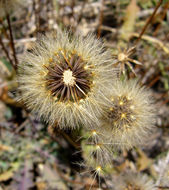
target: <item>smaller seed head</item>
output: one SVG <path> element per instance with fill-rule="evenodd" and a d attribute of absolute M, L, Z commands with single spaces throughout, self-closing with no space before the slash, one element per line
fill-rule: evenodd
<path fill-rule="evenodd" d="M 110 100 L 107 104 L 106 113 L 102 118 L 102 123 L 99 128 L 103 128 L 103 134 L 107 130 L 106 134 L 111 143 L 114 143 L 116 148 L 123 149 L 128 149 L 134 146 L 142 144 L 147 138 L 149 134 L 152 130 L 154 126 L 155 118 L 155 107 L 153 103 L 151 93 L 145 88 L 140 86 L 136 80 L 132 80 L 124 81 L 117 81 L 114 85 L 113 89 L 111 89 L 110 94 Z M 113 97 L 113 102 L 112 100 Z"/>

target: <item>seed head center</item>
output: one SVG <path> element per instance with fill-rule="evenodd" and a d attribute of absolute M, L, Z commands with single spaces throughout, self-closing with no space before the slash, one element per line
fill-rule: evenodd
<path fill-rule="evenodd" d="M 124 61 L 126 58 L 127 57 L 126 54 L 123 53 L 119 53 L 118 56 L 118 60 L 120 61 Z"/>
<path fill-rule="evenodd" d="M 74 78 L 73 73 L 69 68 L 67 71 L 66 69 L 63 73 L 63 82 L 67 85 L 73 86 L 75 83 L 75 76 Z"/>

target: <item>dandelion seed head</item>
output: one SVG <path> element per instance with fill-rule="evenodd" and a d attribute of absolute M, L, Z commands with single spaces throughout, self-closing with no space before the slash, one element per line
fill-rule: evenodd
<path fill-rule="evenodd" d="M 150 91 L 140 86 L 136 80 L 130 80 L 128 81 L 117 81 L 114 85 L 113 89 L 110 90 L 110 100 L 107 105 L 106 113 L 102 119 L 102 123 L 99 128 L 103 128 L 103 133 L 106 133 L 107 137 L 113 145 L 114 142 L 116 148 L 123 149 L 127 149 L 143 144 L 147 139 L 148 135 L 152 132 L 155 122 L 155 108 Z M 113 97 L 113 102 L 112 100 Z"/>
<path fill-rule="evenodd" d="M 138 64 L 136 65 L 141 65 L 143 64 L 138 61 L 130 58 L 131 55 L 136 51 L 136 47 L 134 46 L 128 49 L 123 50 L 119 49 L 119 53 L 118 54 L 113 56 L 114 57 L 116 57 L 117 61 L 116 59 L 115 65 L 119 65 L 120 69 L 120 74 L 121 72 L 125 73 L 125 65 L 127 65 L 135 75 L 136 75 L 136 74 L 133 67 L 131 63 Z"/>
<path fill-rule="evenodd" d="M 67 32 L 58 30 L 57 33 L 50 33 L 45 36 L 41 35 L 30 51 L 26 53 L 22 59 L 22 61 L 18 66 L 18 75 L 19 89 L 21 92 L 20 101 L 24 102 L 27 107 L 51 125 L 55 125 L 56 122 L 58 127 L 64 128 L 68 127 L 73 128 L 80 126 L 78 125 L 91 126 L 95 120 L 95 123 L 99 123 L 98 116 L 102 114 L 103 110 L 102 108 L 103 100 L 111 87 L 115 76 L 115 70 L 111 67 L 110 60 L 110 54 L 105 49 L 102 43 L 93 36 L 89 34 L 86 38 L 79 35 L 74 36 Z"/>

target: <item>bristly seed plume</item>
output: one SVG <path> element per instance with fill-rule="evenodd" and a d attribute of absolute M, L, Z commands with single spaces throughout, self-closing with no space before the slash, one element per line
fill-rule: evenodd
<path fill-rule="evenodd" d="M 136 146 L 143 144 L 152 130 L 154 126 L 155 120 L 155 106 L 152 99 L 151 92 L 146 89 L 138 84 L 137 80 L 128 80 L 122 81 L 118 80 L 114 85 L 110 92 L 109 99 L 110 99 L 105 110 L 106 114 L 105 113 L 101 120 L 102 123 L 99 128 L 100 132 L 103 128 L 102 132 L 112 144 L 119 149 L 129 149 Z"/>

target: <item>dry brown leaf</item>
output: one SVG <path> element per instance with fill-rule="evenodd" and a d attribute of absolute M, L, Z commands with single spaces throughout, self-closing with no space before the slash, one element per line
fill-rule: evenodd
<path fill-rule="evenodd" d="M 41 181 L 39 182 L 37 182 L 36 185 L 38 190 L 46 190 L 47 186 L 47 184 L 45 182 Z"/>
<path fill-rule="evenodd" d="M 141 171 L 146 169 L 150 167 L 153 161 L 152 159 L 148 158 L 146 154 L 140 149 L 137 149 L 137 152 L 139 156 L 137 160 L 137 165 L 138 171 Z"/>
<path fill-rule="evenodd" d="M 11 151 L 13 148 L 12 147 L 1 144 L 0 145 L 0 151 Z"/>
<path fill-rule="evenodd" d="M 4 173 L 0 174 L 0 182 L 3 181 L 5 181 L 9 179 L 13 176 L 14 173 L 12 172 L 14 172 L 12 168 L 11 170 L 5 171 Z"/>

